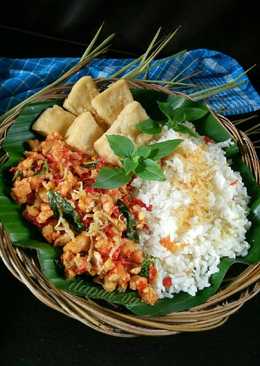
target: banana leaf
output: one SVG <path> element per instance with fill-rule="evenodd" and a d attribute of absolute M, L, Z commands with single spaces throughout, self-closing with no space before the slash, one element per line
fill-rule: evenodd
<path fill-rule="evenodd" d="M 252 225 L 247 234 L 247 239 L 250 244 L 250 251 L 246 257 L 233 259 L 223 258 L 220 263 L 218 272 L 211 276 L 211 286 L 200 291 L 194 297 L 184 293 L 179 293 L 172 298 L 159 300 L 154 306 L 144 304 L 133 291 L 107 293 L 100 285 L 96 284 L 87 276 L 81 276 L 72 280 L 65 279 L 58 263 L 60 250 L 44 242 L 38 230 L 23 219 L 20 206 L 13 202 L 9 194 L 11 182 L 8 173 L 8 169 L 22 159 L 27 140 L 36 136 L 31 129 L 31 125 L 43 110 L 55 104 L 59 104 L 58 100 L 28 104 L 20 114 L 8 132 L 3 147 L 8 155 L 8 160 L 2 166 L 0 172 L 0 219 L 11 238 L 13 245 L 37 251 L 39 262 L 42 272 L 49 281 L 58 288 L 79 296 L 99 300 L 104 300 L 108 303 L 117 304 L 138 315 L 158 316 L 167 314 L 174 311 L 182 311 L 203 303 L 219 289 L 230 267 L 235 263 L 241 263 L 248 264 L 260 262 L 260 189 L 250 171 L 240 159 L 237 147 L 230 154 L 234 158 L 232 167 L 240 172 L 251 197 L 249 215 Z M 200 134 L 208 136 L 217 142 L 225 140 L 230 137 L 227 131 L 221 125 L 213 114 L 209 113 L 202 118 L 195 121 L 195 127 Z M 163 118 L 158 106 L 157 101 L 166 101 L 167 97 L 163 93 L 147 90 L 133 90 L 134 98 L 142 104 L 152 118 L 157 119 Z"/>

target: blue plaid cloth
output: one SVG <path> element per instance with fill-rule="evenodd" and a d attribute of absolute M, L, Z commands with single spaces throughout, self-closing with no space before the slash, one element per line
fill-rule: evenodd
<path fill-rule="evenodd" d="M 222 53 L 205 49 L 196 49 L 174 56 L 153 61 L 148 71 L 147 78 L 151 80 L 172 80 L 184 84 L 193 84 L 192 88 L 185 85 L 178 84 L 174 89 L 190 94 L 197 91 L 201 88 L 217 86 L 233 80 L 244 71 L 237 61 L 230 57 Z M 18 103 L 58 78 L 59 76 L 78 62 L 79 58 L 46 58 L 20 59 L 0 58 L 0 115 Z M 250 82 L 247 76 L 243 76 L 241 80 L 243 82 L 240 86 L 217 95 L 208 99 L 209 105 L 217 112 L 227 115 L 233 115 L 246 113 L 255 111 L 260 109 L 260 97 Z M 128 64 L 132 59 L 101 59 L 94 60 L 67 81 L 74 82 L 83 75 L 90 75 L 95 78 L 100 77 L 109 77 L 123 66 Z"/>

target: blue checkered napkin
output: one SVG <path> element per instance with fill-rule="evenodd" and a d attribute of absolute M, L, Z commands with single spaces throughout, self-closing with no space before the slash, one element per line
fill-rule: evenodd
<path fill-rule="evenodd" d="M 178 91 L 186 92 L 187 94 L 198 91 L 201 87 L 206 88 L 220 85 L 233 80 L 244 71 L 236 60 L 222 53 L 205 49 L 195 49 L 179 55 L 153 61 L 149 69 L 147 77 L 151 80 L 176 80 L 185 83 L 192 83 L 194 87 L 187 89 L 186 86 L 178 87 Z M 0 113 L 3 113 L 18 103 L 58 78 L 59 76 L 78 62 L 78 58 L 52 58 L 18 59 L 0 58 Z M 209 105 L 217 112 L 227 115 L 233 115 L 246 113 L 255 111 L 260 109 L 260 97 L 250 82 L 247 76 L 242 76 L 243 83 L 238 87 L 224 92 L 208 99 Z M 128 59 L 95 59 L 88 65 L 71 78 L 69 81 L 75 81 L 80 77 L 87 74 L 96 77 L 108 77 L 132 60 Z"/>

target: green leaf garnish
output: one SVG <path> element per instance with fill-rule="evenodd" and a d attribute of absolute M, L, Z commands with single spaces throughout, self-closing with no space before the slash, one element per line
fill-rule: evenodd
<path fill-rule="evenodd" d="M 67 219 L 77 232 L 81 232 L 84 228 L 84 224 L 81 222 L 80 217 L 69 201 L 68 201 L 61 196 L 58 192 L 49 191 L 48 194 L 48 198 L 50 205 L 51 208 L 55 216 L 58 218 L 62 215 L 63 217 Z"/>
<path fill-rule="evenodd" d="M 123 165 L 123 167 L 125 171 L 126 174 L 133 173 L 137 167 L 139 162 L 139 161 L 138 157 L 137 159 L 129 158 L 127 158 L 122 161 Z"/>
<path fill-rule="evenodd" d="M 173 109 L 171 105 L 169 104 L 171 103 L 165 102 L 157 102 L 158 104 L 158 106 L 162 113 L 163 113 L 170 121 L 173 116 Z"/>
<path fill-rule="evenodd" d="M 169 95 L 167 99 L 167 103 L 171 105 L 172 110 L 175 110 L 183 106 L 187 100 L 187 98 L 179 95 Z"/>
<path fill-rule="evenodd" d="M 106 135 L 107 138 L 111 148 L 116 155 L 122 158 L 126 158 L 131 156 L 133 153 L 135 148 L 133 142 L 128 138 L 124 136 L 118 135 Z"/>
<path fill-rule="evenodd" d="M 172 127 L 175 131 L 186 134 L 188 134 L 193 137 L 197 137 L 199 136 L 198 133 L 193 130 L 185 125 L 177 124 L 173 124 Z"/>
<path fill-rule="evenodd" d="M 118 199 L 117 204 L 118 208 L 125 218 L 127 223 L 127 226 L 126 237 L 132 240 L 136 241 L 140 240 L 139 239 L 136 227 L 136 223 L 134 219 L 129 211 L 128 207 L 125 205 L 123 201 L 119 200 Z"/>
<path fill-rule="evenodd" d="M 128 183 L 131 179 L 131 175 L 126 174 L 125 170 L 122 168 L 115 168 L 103 167 L 99 172 L 95 183 L 92 188 L 114 189 Z"/>
<path fill-rule="evenodd" d="M 152 256 L 150 256 L 146 255 L 142 263 L 141 272 L 140 271 L 140 276 L 147 277 L 147 278 L 149 277 L 149 273 L 150 265 L 153 265 L 155 260 L 156 259 Z"/>
<path fill-rule="evenodd" d="M 136 175 L 145 180 L 163 181 L 166 179 L 164 174 L 160 167 L 157 163 L 150 159 L 146 159 L 140 164 L 139 164 L 136 170 Z"/>
<path fill-rule="evenodd" d="M 110 145 L 115 154 L 119 156 L 121 159 L 122 168 L 111 168 L 105 167 L 100 170 L 93 188 L 101 188 L 108 189 L 117 188 L 127 183 L 136 175 L 146 180 L 155 180 L 162 181 L 166 179 L 160 166 L 153 160 L 159 160 L 173 152 L 182 141 L 179 139 L 166 141 L 154 144 L 141 146 L 136 148 L 130 139 L 124 136 L 118 135 L 109 135 L 107 137 Z"/>
<path fill-rule="evenodd" d="M 187 121 L 192 122 L 200 119 L 210 113 L 206 105 L 199 102 L 195 102 L 186 98 L 182 96 L 173 95 L 168 97 L 168 102 L 158 102 L 158 105 L 161 111 L 167 118 L 166 125 L 176 131 L 179 132 L 191 135 L 191 136 L 195 137 L 199 136 L 195 131 L 188 127 L 182 124 Z"/>
<path fill-rule="evenodd" d="M 149 118 L 150 119 L 148 119 L 137 124 L 136 127 L 138 130 L 146 134 L 151 135 L 155 135 L 161 133 L 161 128 L 160 124 L 156 121 Z"/>
<path fill-rule="evenodd" d="M 200 102 L 194 101 L 185 97 L 177 95 L 172 95 L 168 97 L 167 102 L 172 106 L 170 107 L 174 110 L 183 110 L 185 113 L 186 117 L 188 121 L 193 121 L 201 118 L 207 114 L 209 113 L 208 107 L 204 104 Z"/>
<path fill-rule="evenodd" d="M 150 156 L 152 149 L 151 150 L 151 145 L 145 145 L 138 147 L 135 152 L 135 156 L 143 158 L 148 158 Z"/>
<path fill-rule="evenodd" d="M 181 143 L 184 140 L 179 139 L 175 139 L 173 140 L 169 140 L 152 144 L 150 145 L 149 146 L 151 150 L 150 157 L 151 158 L 154 160 L 159 160 L 170 155 Z"/>

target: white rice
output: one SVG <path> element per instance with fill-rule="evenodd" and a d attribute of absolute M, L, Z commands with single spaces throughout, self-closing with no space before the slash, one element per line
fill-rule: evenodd
<path fill-rule="evenodd" d="M 140 243 L 146 253 L 155 257 L 158 274 L 154 286 L 160 298 L 167 297 L 173 297 L 175 293 L 182 291 L 195 295 L 198 290 L 210 286 L 210 278 L 212 274 L 217 272 L 221 257 L 235 258 L 237 256 L 245 256 L 248 251 L 249 245 L 246 241 L 245 236 L 250 224 L 247 218 L 249 197 L 240 175 L 229 167 L 223 148 L 228 146 L 231 142 L 205 144 L 203 137 L 194 138 L 174 131 L 165 129 L 158 141 L 180 138 L 184 140 L 178 149 L 165 162 L 163 167 L 167 180 L 163 182 L 151 181 L 146 181 L 136 178 L 133 182 L 137 195 L 146 205 L 152 205 L 152 212 L 145 212 L 150 230 L 149 232 L 140 231 Z M 174 250 L 167 249 L 159 241 L 166 237 L 175 245 Z M 168 288 L 164 288 L 163 281 L 164 277 L 171 277 L 172 285 Z M 191 189 L 187 189 L 196 175 L 200 174 Z M 199 163 L 203 167 L 202 171 L 198 173 Z M 196 212 L 198 203 L 202 208 Z M 184 223 L 184 231 L 180 231 Z M 198 164 L 195 162 L 198 154 Z"/>

